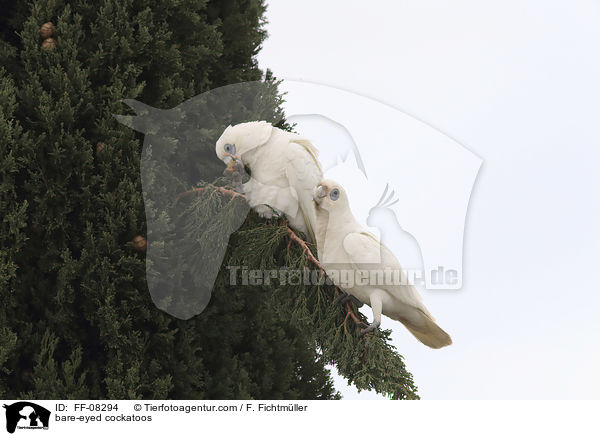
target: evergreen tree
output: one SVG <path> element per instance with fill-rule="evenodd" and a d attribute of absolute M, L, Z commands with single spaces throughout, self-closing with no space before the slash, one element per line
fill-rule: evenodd
<path fill-rule="evenodd" d="M 331 303 L 336 291 L 332 286 L 255 287 L 242 290 L 228 284 L 228 270 L 220 271 L 210 303 L 203 313 L 184 322 L 163 312 L 154 305 L 148 291 L 143 240 L 147 230 L 140 174 L 142 135 L 118 123 L 112 115 L 124 111 L 121 99 L 135 99 L 157 108 L 170 109 L 203 92 L 231 83 L 262 80 L 269 91 L 256 119 L 284 120 L 275 80 L 259 71 L 254 57 L 265 36 L 263 21 L 264 6 L 261 0 L 32 0 L 25 2 L 2 0 L 0 58 L 0 141 L 0 397 L 51 398 L 321 399 L 339 398 L 325 365 L 332 363 L 360 389 L 375 389 L 396 398 L 417 398 L 411 376 L 389 342 L 389 331 L 359 338 L 358 329 L 347 317 L 362 319 L 352 306 L 345 309 Z M 224 264 L 264 267 L 315 268 L 310 249 L 283 221 L 268 222 L 251 213 L 241 228 L 232 235 Z M 182 189 L 200 185 L 204 192 L 186 199 L 191 235 L 199 225 L 196 221 L 217 197 L 223 208 L 232 203 L 212 188 L 229 183 L 219 177 L 221 170 L 208 134 L 200 147 L 178 158 L 190 163 Z M 48 21 L 56 24 L 50 42 L 40 37 L 40 26 Z M 194 180 L 197 172 L 213 177 Z"/>

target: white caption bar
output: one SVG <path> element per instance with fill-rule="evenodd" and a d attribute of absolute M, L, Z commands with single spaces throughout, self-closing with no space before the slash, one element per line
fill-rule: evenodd
<path fill-rule="evenodd" d="M 600 426 L 595 418 L 600 407 L 600 401 L 358 401 L 159 401 L 155 400 L 115 401 L 38 401 L 0 400 L 4 407 L 0 412 L 0 434 L 12 434 L 23 436 L 30 434 L 57 435 L 96 435 L 137 433 L 146 435 L 185 434 L 200 434 L 217 431 L 221 434 L 250 434 L 273 435 L 339 434 L 360 434 L 375 435 L 384 432 L 409 435 L 508 435 L 557 434 L 600 435 Z"/>

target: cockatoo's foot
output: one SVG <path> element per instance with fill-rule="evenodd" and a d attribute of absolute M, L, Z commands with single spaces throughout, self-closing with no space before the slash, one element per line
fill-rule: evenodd
<path fill-rule="evenodd" d="M 361 336 L 365 335 L 367 333 L 375 330 L 380 326 L 380 322 L 375 321 L 373 322 L 361 330 L 360 335 Z"/>
<path fill-rule="evenodd" d="M 276 220 L 280 219 L 283 215 L 282 212 L 279 211 L 267 204 L 263 204 L 256 207 L 255 208 L 260 217 L 270 220 L 276 219 Z"/>
<path fill-rule="evenodd" d="M 347 293 L 341 290 L 340 291 L 341 293 L 334 299 L 333 304 L 339 303 L 339 304 L 343 305 L 347 302 L 353 302 L 356 306 L 358 308 L 362 307 L 363 303 L 354 296 Z"/>

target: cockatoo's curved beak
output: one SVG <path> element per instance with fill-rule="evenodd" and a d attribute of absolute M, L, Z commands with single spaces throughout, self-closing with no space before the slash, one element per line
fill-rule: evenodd
<path fill-rule="evenodd" d="M 327 191 L 325 187 L 321 185 L 318 185 L 315 189 L 313 197 L 315 203 L 320 204 L 323 198 L 327 196 Z"/>

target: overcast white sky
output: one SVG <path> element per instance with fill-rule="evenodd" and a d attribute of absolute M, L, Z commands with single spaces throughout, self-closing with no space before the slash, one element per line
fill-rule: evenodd
<path fill-rule="evenodd" d="M 259 55 L 260 67 L 271 69 L 278 78 L 316 82 L 349 91 L 389 104 L 458 141 L 484 161 L 470 201 L 464 238 L 463 289 L 451 291 L 422 291 L 426 305 L 455 340 L 453 346 L 440 350 L 429 350 L 411 337 L 400 323 L 385 320 L 383 327 L 394 329 L 394 342 L 413 374 L 423 399 L 598 399 L 600 390 L 600 268 L 600 170 L 600 1 L 505 0 L 467 1 L 404 0 L 391 2 L 289 0 L 269 3 L 267 14 L 269 37 Z M 337 385 L 346 398 L 376 398 L 372 393 L 357 394 L 341 380 Z M 380 128 L 375 122 L 356 127 L 364 136 Z M 403 159 L 400 151 L 392 149 L 389 159 Z"/>

